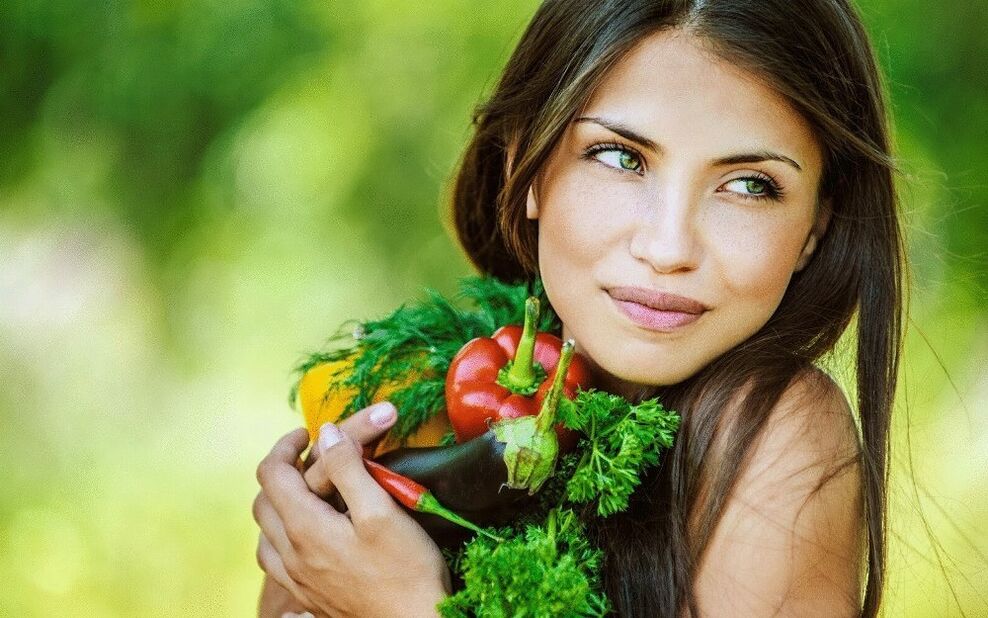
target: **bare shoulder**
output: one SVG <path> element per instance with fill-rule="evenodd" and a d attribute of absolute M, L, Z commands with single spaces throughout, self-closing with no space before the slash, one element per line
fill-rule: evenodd
<path fill-rule="evenodd" d="M 830 376 L 818 369 L 811 369 L 798 375 L 783 394 L 773 410 L 759 442 L 753 454 L 752 464 L 763 466 L 762 472 L 773 476 L 818 472 L 828 468 L 845 468 L 852 464 L 859 452 L 858 432 L 846 396 Z M 810 469 L 801 472 L 800 465 Z"/>
<path fill-rule="evenodd" d="M 754 443 L 701 562 L 696 581 L 697 598 L 704 615 L 802 615 L 813 616 L 856 615 L 858 611 L 863 518 L 857 432 L 848 402 L 838 385 L 822 371 L 812 370 L 799 375 L 780 398 L 759 438 Z"/>

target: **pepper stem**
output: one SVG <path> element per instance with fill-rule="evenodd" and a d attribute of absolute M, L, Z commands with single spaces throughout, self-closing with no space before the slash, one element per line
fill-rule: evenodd
<path fill-rule="evenodd" d="M 523 328 L 514 357 L 509 363 L 507 371 L 501 374 L 504 386 L 513 392 L 525 392 L 537 386 L 536 382 L 538 378 L 534 364 L 534 349 L 537 330 L 537 323 L 540 311 L 540 304 L 537 297 L 529 297 L 526 301 Z"/>
<path fill-rule="evenodd" d="M 563 345 L 551 388 L 544 399 L 536 420 L 536 431 L 542 433 L 554 430 L 559 402 L 563 394 L 563 386 L 567 372 L 572 360 L 575 343 L 573 339 L 569 339 Z"/>
<path fill-rule="evenodd" d="M 480 534 L 481 534 L 501 544 L 505 540 L 476 525 L 447 508 L 442 505 L 438 500 L 430 491 L 426 491 L 420 497 L 414 509 L 420 512 L 433 514 Z"/>

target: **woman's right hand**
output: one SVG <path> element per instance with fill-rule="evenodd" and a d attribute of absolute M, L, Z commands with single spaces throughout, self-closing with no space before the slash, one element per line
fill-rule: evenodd
<path fill-rule="evenodd" d="M 435 615 L 435 606 L 449 591 L 449 572 L 436 545 L 421 528 L 368 474 L 360 460 L 360 447 L 374 441 L 395 422 L 397 414 L 393 405 L 383 402 L 357 413 L 337 427 L 327 423 L 321 430 L 304 477 L 292 464 L 308 442 L 302 429 L 284 436 L 257 470 L 262 489 L 254 505 L 255 517 L 263 532 L 258 549 L 258 559 L 263 568 L 305 608 L 319 615 Z M 338 483 L 341 495 L 352 508 L 344 515 L 311 494 L 326 498 Z M 282 605 L 264 616 L 299 609 Z"/>
<path fill-rule="evenodd" d="M 367 450 L 374 450 L 369 446 L 375 444 L 390 428 L 397 418 L 392 405 L 386 404 L 382 406 L 378 404 L 359 411 L 346 419 L 339 422 L 338 427 L 348 436 Z M 297 599 L 293 594 L 266 572 L 259 603 L 259 616 L 263 618 L 302 615 L 294 612 L 306 612 L 301 599 Z M 306 483 L 310 490 L 336 506 L 340 504 L 339 496 L 332 487 L 327 487 L 323 478 L 312 469 L 312 465 L 318 458 L 319 450 L 314 444 L 303 466 Z M 259 562 L 262 548 L 266 545 L 262 532 L 259 537 L 258 552 Z M 258 505 L 255 499 L 255 510 Z"/>

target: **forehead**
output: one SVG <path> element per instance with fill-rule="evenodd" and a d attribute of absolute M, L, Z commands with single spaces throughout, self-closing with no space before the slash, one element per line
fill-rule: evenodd
<path fill-rule="evenodd" d="M 676 30 L 660 32 L 645 38 L 612 67 L 583 110 L 582 115 L 603 116 L 637 128 L 647 137 L 672 150 L 688 149 L 718 155 L 741 148 L 769 149 L 784 152 L 811 169 L 820 165 L 820 148 L 810 126 L 785 98 L 754 75 L 713 54 L 695 36 Z"/>

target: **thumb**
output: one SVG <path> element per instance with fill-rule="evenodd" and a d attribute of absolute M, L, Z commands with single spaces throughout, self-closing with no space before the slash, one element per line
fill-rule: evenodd
<path fill-rule="evenodd" d="M 363 447 L 367 447 L 373 444 L 388 432 L 398 419 L 398 409 L 389 401 L 380 401 L 355 413 L 336 423 L 338 428 L 352 440 Z M 326 444 L 320 445 L 317 437 L 312 445 L 306 466 L 311 466 L 326 449 Z M 364 448 L 364 452 L 368 452 L 368 448 Z M 370 453 L 375 449 L 371 448 Z"/>
<path fill-rule="evenodd" d="M 338 428 L 355 442 L 364 447 L 364 452 L 371 454 L 374 450 L 373 445 L 393 426 L 397 419 L 397 410 L 393 404 L 387 401 L 381 401 L 356 412 L 337 424 Z M 310 450 L 306 463 L 307 467 L 313 465 L 325 449 L 316 439 Z"/>
<path fill-rule="evenodd" d="M 361 460 L 361 446 L 338 426 L 331 423 L 325 423 L 320 428 L 316 439 L 313 443 L 310 450 L 310 464 L 304 474 L 305 482 L 311 491 L 325 499 L 330 497 L 338 490 L 329 472 L 333 469 L 353 459 Z M 334 447 L 337 452 L 332 461 L 329 462 L 325 452 Z M 354 451 L 345 453 L 339 451 Z"/>
<path fill-rule="evenodd" d="M 340 439 L 340 433 L 358 450 L 362 446 L 373 442 L 390 429 L 397 419 L 397 410 L 393 404 L 386 401 L 382 401 L 361 410 L 340 422 L 337 427 L 328 422 L 321 427 L 317 438 L 310 449 L 308 465 L 304 475 L 307 484 L 312 492 L 324 498 L 329 498 L 337 488 L 327 474 L 326 467 L 319 465 L 319 460 L 327 449 Z"/>
<path fill-rule="evenodd" d="M 356 518 L 368 519 L 372 520 L 384 514 L 388 508 L 394 508 L 394 503 L 366 470 L 360 447 L 346 434 L 329 422 L 321 427 L 316 446 L 322 450 L 321 456 L 310 469 L 313 476 L 313 483 L 321 490 L 331 490 L 335 488 L 347 506 L 356 525 Z"/>

